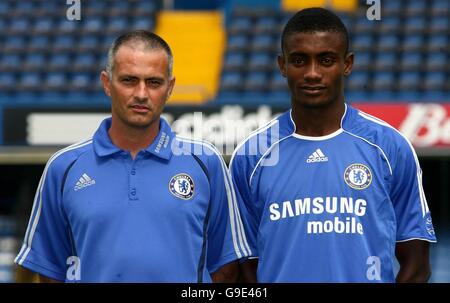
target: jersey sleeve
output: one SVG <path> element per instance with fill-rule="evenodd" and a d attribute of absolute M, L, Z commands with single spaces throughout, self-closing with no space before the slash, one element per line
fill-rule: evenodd
<path fill-rule="evenodd" d="M 247 242 L 246 236 L 241 218 L 240 211 L 236 202 L 236 198 L 229 173 L 223 160 L 220 155 L 215 154 L 209 158 L 208 165 L 209 180 L 211 188 L 210 195 L 210 202 L 208 230 L 208 247 L 207 264 L 209 272 L 212 273 L 218 270 L 222 266 L 237 259 L 245 258 L 251 255 L 251 250 Z"/>
<path fill-rule="evenodd" d="M 51 157 L 45 168 L 37 189 L 29 222 L 21 249 L 14 262 L 32 271 L 55 280 L 65 281 L 66 275 L 66 260 L 71 254 L 71 247 L 68 235 L 67 221 L 64 216 L 61 206 L 61 189 L 64 170 L 60 165 L 56 165 Z"/>
<path fill-rule="evenodd" d="M 252 256 L 257 258 L 258 254 L 256 247 L 257 247 L 257 237 L 259 221 L 253 200 L 247 176 L 250 176 L 250 167 L 246 163 L 244 156 L 236 156 L 230 164 L 230 171 L 234 189 L 235 191 L 238 204 L 241 211 L 242 217 L 246 231 L 248 242 L 253 252 Z"/>
<path fill-rule="evenodd" d="M 414 239 L 418 239 L 435 242 L 436 240 L 430 212 L 427 203 L 424 191 L 422 185 L 422 173 L 417 156 L 411 144 L 402 137 L 400 143 L 396 151 L 395 164 L 393 168 L 393 183 L 391 189 L 391 199 L 393 203 L 397 224 L 397 241 L 400 242 Z"/>

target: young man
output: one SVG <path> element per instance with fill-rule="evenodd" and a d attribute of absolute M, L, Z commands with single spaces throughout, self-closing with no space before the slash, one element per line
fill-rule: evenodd
<path fill-rule="evenodd" d="M 217 281 L 234 282 L 238 271 L 237 259 L 248 256 L 250 252 L 245 246 L 245 237 L 232 189 L 231 181 L 222 158 L 211 144 L 176 137 L 167 123 L 160 116 L 164 106 L 174 87 L 175 79 L 172 75 L 172 53 L 166 42 L 155 34 L 145 31 L 133 31 L 118 37 L 109 49 L 107 69 L 100 74 L 106 95 L 112 98 L 112 117 L 104 120 L 92 138 L 59 151 L 48 160 L 36 194 L 33 209 L 23 245 L 14 262 L 39 274 L 44 281 L 89 282 L 205 282 Z"/>
<path fill-rule="evenodd" d="M 345 26 L 335 14 L 320 8 L 311 8 L 300 11 L 289 20 L 282 34 L 282 53 L 278 58 L 280 71 L 287 80 L 291 95 L 292 109 L 254 133 L 237 148 L 231 160 L 230 168 L 242 215 L 248 223 L 247 235 L 259 258 L 247 263 L 244 268 L 248 281 L 273 282 L 423 282 L 430 278 L 429 243 L 436 241 L 429 211 L 421 183 L 422 176 L 417 157 L 410 143 L 397 131 L 384 122 L 357 110 L 346 104 L 344 98 L 344 78 L 350 74 L 354 56 L 348 50 L 348 35 Z M 395 278 L 393 268 L 394 254 L 399 261 L 400 271 Z"/>

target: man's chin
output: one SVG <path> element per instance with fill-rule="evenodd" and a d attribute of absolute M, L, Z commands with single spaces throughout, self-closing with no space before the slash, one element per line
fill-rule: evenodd
<path fill-rule="evenodd" d="M 303 107 L 310 109 L 318 109 L 323 108 L 328 106 L 332 103 L 330 100 L 322 98 L 321 96 L 320 98 L 308 97 L 302 96 L 293 102 L 297 103 Z"/>
<path fill-rule="evenodd" d="M 127 123 L 129 127 L 135 128 L 138 129 L 142 129 L 150 127 L 153 124 L 154 120 L 147 117 L 133 117 L 130 119 L 128 119 Z"/>

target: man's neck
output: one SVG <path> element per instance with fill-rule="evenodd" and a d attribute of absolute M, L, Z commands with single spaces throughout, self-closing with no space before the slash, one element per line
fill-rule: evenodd
<path fill-rule="evenodd" d="M 113 118 L 111 126 L 108 133 L 113 144 L 123 150 L 129 151 L 134 160 L 139 151 L 144 149 L 148 147 L 154 140 L 157 136 L 159 132 L 159 119 L 153 122 L 149 127 L 141 128 L 137 128 L 128 126 L 117 119 Z"/>
<path fill-rule="evenodd" d="M 336 131 L 341 128 L 341 120 L 345 111 L 345 106 L 343 101 L 341 102 L 337 102 L 328 106 L 317 108 L 311 108 L 297 105 L 293 101 L 292 108 L 292 117 L 296 126 L 296 133 L 300 135 L 316 137 L 319 136 L 326 136 Z"/>

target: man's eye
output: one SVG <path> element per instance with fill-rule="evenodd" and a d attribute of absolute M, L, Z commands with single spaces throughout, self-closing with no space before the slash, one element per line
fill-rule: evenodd
<path fill-rule="evenodd" d="M 161 82 L 157 80 L 150 80 L 149 79 L 148 84 L 154 87 L 162 85 L 161 84 Z"/>
<path fill-rule="evenodd" d="M 322 64 L 327 65 L 331 65 L 334 61 L 330 58 L 324 58 L 321 60 Z"/>
<path fill-rule="evenodd" d="M 294 58 L 293 61 L 294 64 L 299 65 L 304 63 L 304 59 L 302 58 Z"/>

